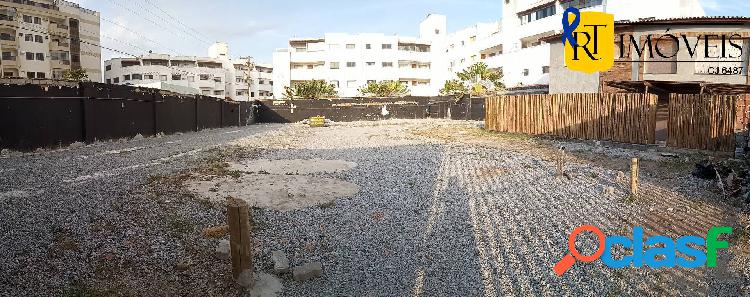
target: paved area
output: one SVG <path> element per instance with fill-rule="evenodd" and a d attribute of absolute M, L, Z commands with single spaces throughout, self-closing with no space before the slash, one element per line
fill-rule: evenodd
<path fill-rule="evenodd" d="M 103 143 L 66 150 L 0 157 L 0 230 L 3 234 L 0 243 L 0 295 L 53 295 L 77 291 L 129 295 L 235 296 L 242 293 L 228 275 L 229 265 L 212 254 L 219 240 L 201 237 L 200 229 L 221 224 L 225 219 L 222 206 L 192 194 L 182 186 L 185 180 L 217 174 L 216 161 L 324 159 L 357 163 L 350 171 L 311 173 L 315 177 L 340 179 L 360 186 L 358 194 L 315 207 L 289 211 L 253 209 L 256 270 L 272 273 L 271 251 L 285 251 L 292 266 L 321 261 L 324 270 L 323 277 L 298 283 L 288 275 L 281 276 L 281 296 L 495 296 L 694 295 L 733 296 L 750 294 L 748 253 L 739 237 L 731 250 L 721 255 L 718 269 L 611 270 L 600 263 L 577 265 L 561 279 L 550 268 L 566 254 L 567 236 L 577 225 L 594 224 L 608 234 L 628 235 L 633 226 L 643 226 L 649 235 L 704 235 L 709 228 L 722 225 L 739 226 L 750 224 L 739 209 L 722 200 L 713 182 L 694 179 L 689 174 L 694 160 L 665 158 L 650 150 L 611 148 L 593 143 L 563 142 L 486 134 L 474 123 L 429 120 L 339 124 L 329 128 L 313 129 L 297 125 L 263 125 L 114 143 Z M 628 199 L 627 184 L 618 178 L 633 156 L 643 157 L 642 196 L 635 200 Z M 570 151 L 564 179 L 555 177 L 556 150 L 561 145 Z M 579 247 L 589 252 L 594 243 L 584 236 Z"/>

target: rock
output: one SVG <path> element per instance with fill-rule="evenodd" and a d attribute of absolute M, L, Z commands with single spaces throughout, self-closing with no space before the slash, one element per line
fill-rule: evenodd
<path fill-rule="evenodd" d="M 625 182 L 627 181 L 625 172 L 619 171 L 618 171 L 616 175 L 617 181 L 618 182 L 620 183 Z"/>
<path fill-rule="evenodd" d="M 1 150 L 0 151 L 0 155 L 6 155 L 10 154 L 10 150 L 8 149 L 3 149 Z"/>
<path fill-rule="evenodd" d="M 703 161 L 703 162 L 696 164 L 695 170 L 693 171 L 692 175 L 697 178 L 708 180 L 716 179 L 717 175 L 716 174 L 716 166 L 709 161 Z"/>
<path fill-rule="evenodd" d="M 288 273 L 290 269 L 289 265 L 289 261 L 285 253 L 284 253 L 280 251 L 273 251 L 271 257 L 272 260 L 274 264 L 274 272 L 277 274 Z"/>
<path fill-rule="evenodd" d="M 322 264 L 319 262 L 314 262 L 302 266 L 298 266 L 293 269 L 293 277 L 295 281 L 304 281 L 321 276 L 323 271 L 322 268 Z"/>
<path fill-rule="evenodd" d="M 247 289 L 251 289 L 253 286 L 255 282 L 255 276 L 253 273 L 252 269 L 247 269 L 241 273 L 237 280 L 237 283 L 241 286 Z"/>
<path fill-rule="evenodd" d="M 679 155 L 674 153 L 669 153 L 665 152 L 660 154 L 662 157 L 675 158 L 679 158 Z"/>
<path fill-rule="evenodd" d="M 75 142 L 71 144 L 70 143 L 69 148 L 73 149 L 77 148 L 81 148 L 81 147 L 85 146 L 85 143 L 81 142 Z"/>
<path fill-rule="evenodd" d="M 143 135 L 139 134 L 138 134 L 132 138 L 134 139 L 132 140 L 140 140 L 144 139 Z"/>
<path fill-rule="evenodd" d="M 230 257 L 230 241 L 228 240 L 221 240 L 218 245 L 215 251 L 217 256 L 221 259 L 228 260 Z"/>
<path fill-rule="evenodd" d="M 615 194 L 615 188 L 611 186 L 608 186 L 604 188 L 604 195 L 606 195 L 610 196 Z"/>

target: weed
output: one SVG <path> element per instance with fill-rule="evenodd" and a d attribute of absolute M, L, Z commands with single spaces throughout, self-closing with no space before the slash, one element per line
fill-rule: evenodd
<path fill-rule="evenodd" d="M 236 179 L 239 179 L 242 175 L 242 171 L 236 170 L 233 170 L 229 171 L 225 174 Z"/>
<path fill-rule="evenodd" d="M 635 204 L 637 201 L 637 197 L 635 195 L 629 194 L 631 195 L 627 195 L 624 199 L 624 202 L 627 204 Z"/>

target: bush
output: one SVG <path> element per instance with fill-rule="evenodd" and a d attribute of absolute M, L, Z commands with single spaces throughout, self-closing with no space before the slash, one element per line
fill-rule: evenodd
<path fill-rule="evenodd" d="M 407 86 L 397 81 L 390 80 L 392 81 L 369 82 L 365 87 L 359 89 L 359 91 L 363 96 L 368 97 L 400 97 L 404 96 L 408 94 L 408 90 Z"/>
<path fill-rule="evenodd" d="M 288 99 L 314 99 L 331 98 L 339 96 L 335 86 L 323 80 L 312 80 L 308 81 L 294 82 L 291 87 L 285 87 L 284 97 Z"/>

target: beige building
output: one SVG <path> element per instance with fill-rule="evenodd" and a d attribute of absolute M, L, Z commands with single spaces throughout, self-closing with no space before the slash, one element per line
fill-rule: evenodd
<path fill-rule="evenodd" d="M 101 82 L 100 13 L 95 11 L 83 8 L 74 3 L 61 0 L 37 0 L 33 1 L 23 0 L 0 0 L 0 48 L 2 55 L 0 62 L 0 74 L 4 77 L 43 78 L 61 78 L 64 72 L 71 69 L 84 69 L 92 81 Z"/>

